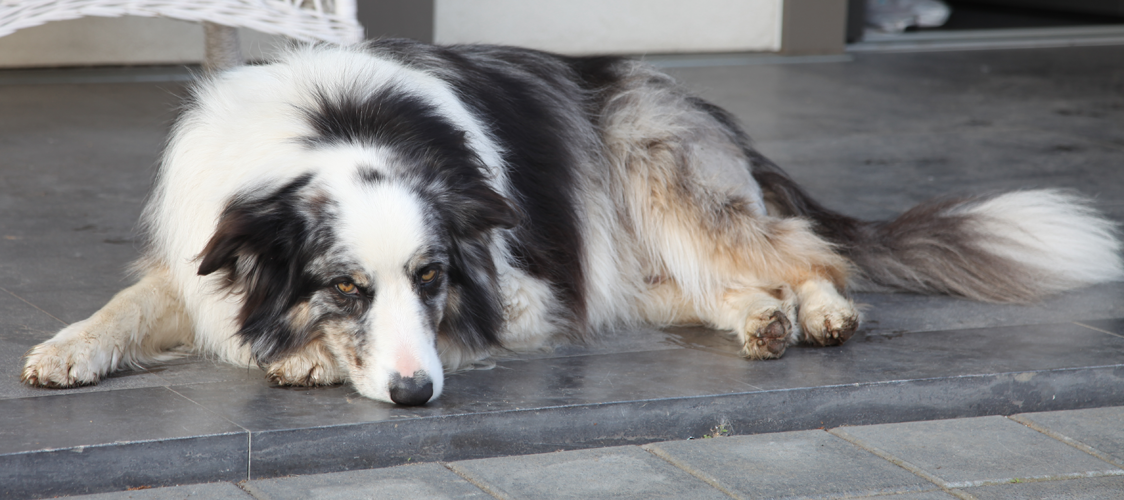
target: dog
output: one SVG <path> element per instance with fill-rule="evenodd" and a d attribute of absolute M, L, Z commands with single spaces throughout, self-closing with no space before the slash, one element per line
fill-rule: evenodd
<path fill-rule="evenodd" d="M 864 222 L 827 210 L 754 148 L 732 114 L 687 92 L 668 76 L 641 62 L 615 57 L 578 58 L 501 46 L 434 46 L 403 40 L 382 40 L 351 48 L 321 45 L 294 48 L 270 64 L 237 68 L 197 83 L 172 133 L 142 222 L 147 239 L 136 282 L 87 319 L 73 324 L 27 353 L 21 380 L 33 386 L 69 387 L 95 383 L 113 370 L 160 361 L 177 347 L 264 369 L 271 380 L 284 386 L 350 383 L 365 397 L 405 405 L 422 405 L 441 395 L 445 373 L 502 352 L 541 348 L 634 324 L 702 324 L 735 334 L 747 359 L 779 358 L 794 343 L 829 346 L 844 343 L 858 327 L 859 315 L 848 294 L 851 289 L 950 294 L 986 301 L 1017 302 L 1124 276 L 1116 227 L 1079 196 L 1050 189 L 927 202 L 888 222 Z"/>

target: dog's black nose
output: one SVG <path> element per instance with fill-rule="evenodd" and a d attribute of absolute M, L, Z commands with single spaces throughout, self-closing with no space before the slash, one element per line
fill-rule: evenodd
<path fill-rule="evenodd" d="M 389 389 L 390 397 L 392 401 L 398 404 L 410 406 L 416 406 L 424 404 L 429 401 L 433 394 L 433 384 L 427 374 L 419 371 L 414 373 L 413 377 L 403 377 L 399 375 L 395 375 L 390 382 Z"/>

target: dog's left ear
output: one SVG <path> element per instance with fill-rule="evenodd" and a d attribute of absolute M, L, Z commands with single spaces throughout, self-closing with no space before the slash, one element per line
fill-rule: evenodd
<path fill-rule="evenodd" d="M 302 176 L 265 198 L 232 201 L 224 211 L 212 237 L 200 255 L 198 274 L 203 276 L 218 272 L 225 274 L 221 285 L 230 292 L 242 294 L 242 305 L 238 318 L 240 324 L 239 335 L 244 344 L 249 345 L 257 361 L 262 364 L 273 362 L 312 340 L 309 332 L 290 324 L 288 312 L 309 294 L 313 283 L 304 273 L 305 263 L 316 255 L 318 249 L 310 247 L 316 239 L 307 235 L 309 224 L 295 209 L 297 191 L 309 181 Z"/>

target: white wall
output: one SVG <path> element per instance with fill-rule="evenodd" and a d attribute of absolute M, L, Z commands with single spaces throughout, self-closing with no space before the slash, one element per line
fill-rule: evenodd
<path fill-rule="evenodd" d="M 783 0 L 568 0 L 548 2 L 540 0 L 435 0 L 435 39 L 437 43 L 492 43 L 517 45 L 572 54 L 624 53 L 628 54 L 694 52 L 775 51 L 780 47 L 780 20 Z"/>
<path fill-rule="evenodd" d="M 511 44 L 571 54 L 620 53 L 628 54 L 694 52 L 777 51 L 780 44 L 781 0 L 435 0 L 434 34 L 437 43 L 488 43 Z M 53 22 L 15 32 L 0 39 L 0 68 L 140 64 L 170 64 L 199 63 L 203 58 L 203 36 L 200 24 L 164 18 L 130 17 L 111 18 L 91 17 Z M 241 30 L 244 54 L 258 60 L 284 39 L 245 29 Z"/>

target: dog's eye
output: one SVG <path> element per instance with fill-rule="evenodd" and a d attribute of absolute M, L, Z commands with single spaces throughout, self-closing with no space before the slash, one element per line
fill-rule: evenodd
<path fill-rule="evenodd" d="M 335 284 L 336 290 L 343 294 L 348 295 L 357 295 L 358 291 L 356 286 L 354 283 L 347 281 L 343 281 Z"/>
<path fill-rule="evenodd" d="M 419 279 L 422 284 L 428 284 L 433 283 L 437 278 L 440 272 L 435 268 L 430 268 L 425 270 L 419 275 Z"/>

